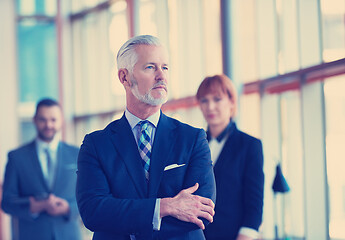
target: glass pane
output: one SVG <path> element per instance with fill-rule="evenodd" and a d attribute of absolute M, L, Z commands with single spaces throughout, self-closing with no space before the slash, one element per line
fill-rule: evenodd
<path fill-rule="evenodd" d="M 345 23 L 344 19 L 345 13 L 345 0 L 331 0 L 333 1 L 326 0 L 322 0 L 321 3 L 322 18 L 323 24 L 323 58 L 325 62 L 337 60 L 345 57 Z"/>
<path fill-rule="evenodd" d="M 230 22 L 231 40 L 231 59 L 232 57 L 231 65 L 232 77 L 235 82 L 241 81 L 243 83 L 257 80 L 259 76 L 258 75 L 258 63 L 257 59 L 258 57 L 257 30 L 256 7 L 255 0 L 251 0 L 243 1 L 239 0 L 231 1 L 231 18 Z"/>
<path fill-rule="evenodd" d="M 260 96 L 257 92 L 252 94 L 240 95 L 239 104 L 237 114 L 238 122 L 241 129 L 251 135 L 255 137 L 260 138 L 260 128 L 261 124 L 260 119 Z"/>
<path fill-rule="evenodd" d="M 300 63 L 302 68 L 304 68 L 319 64 L 322 62 L 321 55 L 321 35 L 320 31 L 321 29 L 320 24 L 320 20 L 319 7 L 318 0 L 309 0 L 307 1 L 296 1 L 298 10 L 299 36 Z"/>
<path fill-rule="evenodd" d="M 103 2 L 107 2 L 107 0 L 70 0 L 68 1 L 70 4 L 71 8 L 71 12 L 75 13 L 81 11 L 85 9 L 92 8 Z M 53 0 L 55 1 L 57 0 Z"/>
<path fill-rule="evenodd" d="M 73 68 L 76 91 L 75 95 L 76 101 L 76 110 L 77 114 L 93 113 L 103 111 L 109 111 L 123 107 L 125 103 L 124 90 L 118 79 L 116 57 L 118 51 L 121 46 L 129 37 L 129 29 L 127 19 L 127 6 L 125 1 L 117 1 L 108 9 L 88 14 L 84 17 L 73 22 L 73 39 L 74 61 L 74 68 Z"/>
<path fill-rule="evenodd" d="M 84 7 L 85 7 L 87 8 L 96 6 L 98 3 L 103 2 L 100 0 L 82 0 L 83 2 Z M 105 2 L 105 0 L 102 1 Z"/>
<path fill-rule="evenodd" d="M 139 14 L 140 15 L 139 20 L 139 26 L 140 34 L 148 34 L 156 36 L 158 36 L 157 27 L 157 23 L 155 13 L 156 15 L 156 6 L 153 1 L 142 0 L 140 3 Z"/>
<path fill-rule="evenodd" d="M 276 12 L 275 5 L 273 0 L 268 0 L 266 1 L 257 1 L 256 7 L 257 25 L 257 34 L 258 38 L 257 41 L 258 45 L 258 50 L 259 78 L 265 78 L 270 77 L 276 75 L 278 70 L 277 63 L 277 59 L 278 55 L 277 50 L 277 39 L 276 26 L 277 22 L 276 17 Z"/>
<path fill-rule="evenodd" d="M 279 44 L 278 42 L 279 49 L 278 60 L 279 63 L 278 68 L 279 74 L 283 74 L 289 72 L 295 71 L 299 68 L 298 49 L 298 40 L 297 17 L 297 9 L 295 1 L 289 1 L 277 0 L 276 3 L 278 23 Z"/>
<path fill-rule="evenodd" d="M 112 93 L 116 96 L 120 96 L 123 100 L 125 95 L 124 89 L 122 85 L 118 79 L 117 72 L 117 63 L 116 59 L 117 53 L 123 43 L 127 41 L 129 37 L 129 26 L 127 20 L 127 16 L 126 9 L 127 11 L 127 6 L 125 1 L 119 1 L 114 3 L 111 9 L 111 13 L 110 15 L 108 31 L 109 45 L 111 68 L 109 75 L 109 78 L 111 82 L 111 87 Z"/>
<path fill-rule="evenodd" d="M 281 120 L 282 142 L 282 169 L 285 177 L 290 188 L 290 191 L 285 195 L 283 211 L 284 211 L 284 230 L 285 234 L 293 239 L 303 239 L 305 234 L 304 227 L 304 189 L 303 160 L 302 137 L 302 130 L 300 102 L 300 93 L 297 91 L 292 91 L 281 94 Z"/>
<path fill-rule="evenodd" d="M 56 14 L 57 2 L 57 0 L 17 0 L 17 11 L 18 15 L 45 15 L 52 16 Z"/>
<path fill-rule="evenodd" d="M 98 87 L 100 83 L 99 74 L 99 63 L 100 65 L 99 53 L 100 49 L 99 48 L 101 42 L 99 41 L 101 37 L 99 32 L 98 23 L 98 14 L 94 13 L 88 15 L 83 20 L 80 46 L 81 50 L 81 60 L 80 58 L 82 68 L 81 75 L 81 85 L 83 100 L 83 107 L 85 111 L 89 113 L 99 111 L 100 104 L 99 103 L 100 96 L 98 93 Z"/>
<path fill-rule="evenodd" d="M 344 161 L 345 159 L 345 99 L 344 91 L 345 87 L 345 75 L 344 75 L 325 80 L 324 86 L 326 117 L 326 149 L 327 171 L 327 176 L 329 191 L 329 221 L 329 234 L 331 239 L 344 240 L 345 236 L 345 177 L 344 173 L 345 165 Z"/>
<path fill-rule="evenodd" d="M 171 74 L 169 86 L 170 90 L 169 97 L 176 98 L 194 95 L 197 88 L 204 75 L 203 61 L 204 57 L 204 48 L 202 44 L 202 23 L 201 2 L 191 1 L 171 0 L 169 3 L 169 18 L 170 27 L 169 25 L 170 61 L 170 74 Z"/>
<path fill-rule="evenodd" d="M 204 32 L 203 37 L 204 41 L 205 61 L 205 67 L 206 75 L 213 75 L 217 74 L 222 73 L 223 69 L 222 68 L 222 52 L 221 33 L 220 10 L 220 1 L 208 0 L 204 0 L 203 11 L 203 16 Z"/>
<path fill-rule="evenodd" d="M 28 21 L 22 21 L 17 25 L 18 43 L 18 62 L 20 93 L 20 102 L 35 102 L 44 97 L 49 97 L 58 98 L 58 83 L 57 60 L 56 31 L 55 22 L 42 22 Z"/>
<path fill-rule="evenodd" d="M 28 121 L 22 120 L 22 122 L 20 122 L 20 144 L 24 144 L 29 142 L 36 137 L 36 129 L 32 121 Z"/>
<path fill-rule="evenodd" d="M 205 13 L 208 8 L 217 15 L 211 17 L 220 19 L 219 4 L 209 5 L 209 2 L 201 1 L 168 0 L 169 20 L 169 26 L 168 24 L 169 36 L 170 66 L 170 80 L 169 87 L 170 91 L 169 98 L 178 98 L 188 96 L 195 95 L 196 90 L 202 80 L 207 74 L 218 71 L 220 69 L 213 66 L 222 66 L 222 58 L 214 59 L 212 55 L 208 55 L 208 46 L 215 46 L 214 51 L 218 52 L 221 45 L 220 31 L 216 30 L 221 28 L 218 21 L 211 21 L 206 24 Z M 204 35 L 216 34 L 213 39 L 210 37 L 206 39 Z M 208 64 L 211 60 L 213 64 Z"/>

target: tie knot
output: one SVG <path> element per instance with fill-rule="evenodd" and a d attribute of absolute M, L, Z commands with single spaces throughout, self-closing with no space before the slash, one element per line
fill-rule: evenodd
<path fill-rule="evenodd" d="M 149 123 L 147 120 L 143 120 L 145 121 L 140 121 L 138 124 L 140 128 L 141 131 L 146 131 L 148 127 Z"/>
<path fill-rule="evenodd" d="M 44 151 L 46 154 L 50 154 L 51 153 L 51 149 L 48 147 L 44 149 Z"/>

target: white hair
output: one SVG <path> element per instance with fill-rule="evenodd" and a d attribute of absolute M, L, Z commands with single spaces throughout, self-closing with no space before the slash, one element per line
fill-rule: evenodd
<path fill-rule="evenodd" d="M 136 45 L 140 45 L 161 46 L 162 45 L 159 39 L 156 37 L 149 35 L 140 35 L 135 37 L 134 37 L 125 42 L 119 50 L 117 56 L 117 65 L 118 69 L 122 69 L 123 68 L 127 69 L 130 73 L 132 73 L 134 66 L 138 60 L 136 50 L 135 52 Z"/>

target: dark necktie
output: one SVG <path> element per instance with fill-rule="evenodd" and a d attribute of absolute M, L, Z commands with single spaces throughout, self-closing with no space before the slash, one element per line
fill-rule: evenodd
<path fill-rule="evenodd" d="M 145 171 L 145 175 L 147 180 L 149 180 L 149 170 L 151 153 L 151 149 L 150 136 L 148 130 L 148 128 L 149 122 L 145 120 L 146 121 L 141 121 L 138 123 L 140 134 L 139 133 L 138 146 L 140 155 L 143 161 L 142 163 Z"/>
<path fill-rule="evenodd" d="M 48 148 L 47 147 L 44 151 L 46 155 L 47 163 L 47 174 L 46 178 L 47 184 L 49 187 L 50 188 L 52 187 L 53 179 L 54 170 L 53 169 L 53 164 L 51 156 L 50 149 Z"/>

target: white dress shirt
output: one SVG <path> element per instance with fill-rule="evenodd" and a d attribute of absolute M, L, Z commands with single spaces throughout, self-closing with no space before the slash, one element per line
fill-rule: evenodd
<path fill-rule="evenodd" d="M 139 127 L 137 124 L 141 121 L 146 120 L 150 122 L 149 126 L 148 127 L 148 131 L 150 135 L 150 142 L 152 147 L 153 145 L 154 139 L 156 131 L 161 112 L 159 111 L 146 119 L 141 119 L 130 113 L 128 109 L 126 109 L 125 114 L 125 116 L 129 123 L 136 141 L 138 144 L 139 132 Z M 159 231 L 160 229 L 161 224 L 160 211 L 160 198 L 156 199 L 155 209 L 152 223 L 153 225 L 153 229 Z M 131 236 L 131 239 L 135 239 L 134 236 Z"/>

